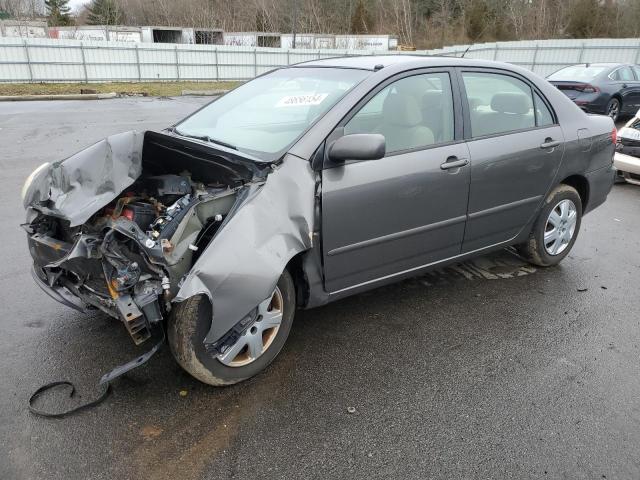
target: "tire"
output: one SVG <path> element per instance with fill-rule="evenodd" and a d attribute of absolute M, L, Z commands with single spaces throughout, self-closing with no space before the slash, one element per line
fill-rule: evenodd
<path fill-rule="evenodd" d="M 620 114 L 622 107 L 621 101 L 617 97 L 612 97 L 607 104 L 605 111 L 606 115 L 610 116 L 615 123 L 620 117 Z"/>
<path fill-rule="evenodd" d="M 581 223 L 582 211 L 582 203 L 579 194 L 573 187 L 561 183 L 548 196 L 535 222 L 527 242 L 516 246 L 517 250 L 521 256 L 534 265 L 545 267 L 555 265 L 564 259 L 571 250 L 578 236 Z M 565 206 L 568 211 L 566 218 L 560 213 Z M 575 221 L 571 215 L 571 204 L 574 208 Z"/>
<path fill-rule="evenodd" d="M 205 348 L 203 341 L 211 326 L 211 304 L 205 296 L 200 295 L 189 298 L 174 307 L 168 321 L 168 341 L 173 355 L 180 366 L 195 378 L 207 384 L 215 386 L 231 385 L 247 379 L 257 374 L 268 366 L 280 352 L 289 334 L 295 313 L 296 304 L 294 283 L 290 274 L 285 270 L 278 281 L 277 286 L 272 298 L 260 305 L 269 304 L 269 311 L 264 318 L 269 319 L 269 314 L 278 311 L 276 303 L 280 302 L 281 321 L 274 333 L 272 328 L 258 331 L 259 321 L 255 322 L 236 343 L 229 348 L 227 357 L 208 353 Z M 261 343 L 265 338 L 265 334 L 274 336 L 264 343 L 264 351 L 252 360 L 248 343 L 246 353 L 240 353 L 234 359 L 240 359 L 244 354 L 246 358 L 236 361 L 230 361 L 228 355 L 234 353 L 232 349 L 251 338 L 259 336 Z M 257 329 L 257 335 L 252 335 L 252 329 Z M 264 325 L 270 325 L 269 321 L 263 319 Z"/>

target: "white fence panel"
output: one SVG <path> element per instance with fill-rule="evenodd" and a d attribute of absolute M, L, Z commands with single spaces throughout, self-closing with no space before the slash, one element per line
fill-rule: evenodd
<path fill-rule="evenodd" d="M 31 77 L 29 68 L 26 48 L 21 40 L 16 39 L 12 39 L 12 42 L 7 42 L 8 44 L 4 45 L 0 42 L 0 82 L 15 81 L 29 81 Z"/>
<path fill-rule="evenodd" d="M 31 38 L 25 39 L 2 37 L 0 41 L 0 82 L 43 82 L 167 81 L 184 80 L 206 81 L 215 80 L 246 80 L 278 67 L 301 62 L 338 56 L 398 54 L 460 56 L 465 52 L 465 58 L 495 60 L 517 64 L 545 76 L 569 64 L 604 62 L 638 63 L 640 59 L 640 39 L 541 40 L 535 41 L 484 43 L 472 45 L 455 45 L 436 50 L 409 52 L 367 50 L 266 48 L 242 46 L 169 44 L 133 44 L 128 42 L 64 40 Z"/>
<path fill-rule="evenodd" d="M 140 79 L 146 81 L 155 81 L 180 80 L 178 64 L 178 52 L 175 45 L 149 45 L 139 44 L 138 53 L 140 65 Z"/>
<path fill-rule="evenodd" d="M 117 45 L 117 47 L 106 49 L 99 45 L 85 44 L 82 49 L 85 61 L 86 71 L 86 76 L 89 81 L 130 81 L 139 79 L 138 70 L 138 58 L 136 46 L 130 44 L 126 46 Z"/>
<path fill-rule="evenodd" d="M 181 45 L 178 49 L 178 57 L 180 65 L 180 78 L 184 80 L 214 80 L 218 78 L 217 53 L 217 49 L 205 48 L 197 48 L 198 46 L 181 47 Z"/>

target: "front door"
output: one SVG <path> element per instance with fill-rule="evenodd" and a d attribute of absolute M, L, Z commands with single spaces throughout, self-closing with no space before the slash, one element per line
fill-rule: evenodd
<path fill-rule="evenodd" d="M 564 148 L 564 135 L 552 111 L 539 92 L 519 77 L 487 71 L 460 71 L 468 105 L 466 117 L 468 128 L 466 133 L 471 162 L 471 179 L 467 225 L 462 251 L 466 253 L 511 240 L 532 219 L 552 184 L 561 162 Z"/>
<path fill-rule="evenodd" d="M 322 170 L 322 240 L 326 290 L 332 293 L 389 277 L 460 253 L 466 219 L 469 184 L 469 152 L 462 138 L 461 126 L 455 119 L 460 113 L 458 92 L 452 88 L 450 71 L 423 71 L 385 82 L 356 108 L 355 113 L 343 123 L 344 134 L 361 133 L 379 133 L 385 136 L 387 154 L 380 160 L 350 162 Z"/>

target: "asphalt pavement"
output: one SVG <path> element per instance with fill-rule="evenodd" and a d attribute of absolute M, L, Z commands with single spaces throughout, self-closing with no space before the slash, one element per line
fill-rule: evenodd
<path fill-rule="evenodd" d="M 39 163 L 61 159 L 109 134 L 132 129 L 160 129 L 192 111 L 208 99 L 183 97 L 178 99 L 122 99 L 87 102 L 31 102 L 0 104 L 0 232 L 0 299 L 0 479 L 223 479 L 296 478 L 475 479 L 503 478 L 640 479 L 640 187 L 616 184 L 606 204 L 585 217 L 575 248 L 560 266 L 536 270 L 505 251 L 309 311 L 298 312 L 288 343 L 276 361 L 262 374 L 236 387 L 214 388 L 201 384 L 182 371 L 165 348 L 145 366 L 115 382 L 113 395 L 99 407 L 61 421 L 34 417 L 25 408 L 30 393 L 48 381 L 66 379 L 76 382 L 82 401 L 100 393 L 96 383 L 102 374 L 139 353 L 122 325 L 100 313 L 86 316 L 59 305 L 39 290 L 30 277 L 19 190 L 25 178 Z M 44 408 L 63 408 L 75 402 L 60 391 L 44 400 Z"/>

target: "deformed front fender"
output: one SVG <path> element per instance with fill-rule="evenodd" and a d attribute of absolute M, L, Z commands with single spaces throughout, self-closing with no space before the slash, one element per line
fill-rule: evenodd
<path fill-rule="evenodd" d="M 235 212 L 233 212 L 185 278 L 174 301 L 180 302 L 194 295 L 205 294 L 212 304 L 213 316 L 211 328 L 205 339 L 205 343 L 213 343 L 254 310 L 256 306 L 271 295 L 282 273 L 290 259 L 297 254 L 312 247 L 315 178 L 309 162 L 288 154 L 281 165 L 269 175 L 263 185 L 252 185 L 248 194 Z"/>

